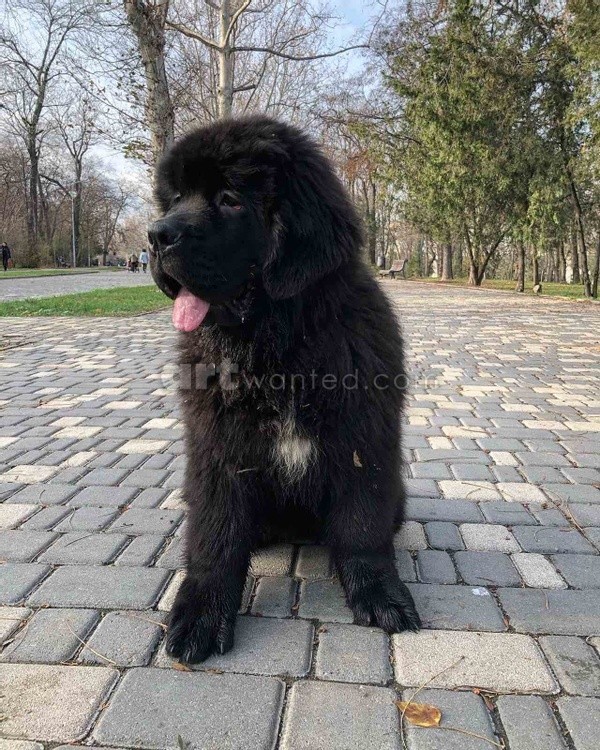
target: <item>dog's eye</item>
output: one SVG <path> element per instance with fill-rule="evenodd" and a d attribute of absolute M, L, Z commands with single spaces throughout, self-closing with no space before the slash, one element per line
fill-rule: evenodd
<path fill-rule="evenodd" d="M 241 210 L 242 206 L 238 198 L 231 192 L 226 191 L 219 197 L 219 207 L 225 207 L 230 208 L 236 210 Z"/>
<path fill-rule="evenodd" d="M 176 193 L 172 198 L 171 200 L 171 204 L 174 205 L 178 204 L 179 203 L 181 199 L 181 195 L 180 193 Z"/>

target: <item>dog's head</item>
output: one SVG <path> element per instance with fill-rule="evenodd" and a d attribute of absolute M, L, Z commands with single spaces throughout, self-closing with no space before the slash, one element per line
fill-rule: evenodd
<path fill-rule="evenodd" d="M 356 213 L 332 167 L 316 145 L 296 129 L 261 116 L 221 122 L 190 133 L 175 143 L 158 166 L 155 195 L 163 217 L 149 227 L 152 275 L 160 289 L 175 301 L 173 319 L 177 328 L 190 332 L 206 321 L 234 324 L 240 321 L 253 285 L 258 284 L 273 300 L 292 297 L 340 266 L 360 250 L 361 226 Z"/>

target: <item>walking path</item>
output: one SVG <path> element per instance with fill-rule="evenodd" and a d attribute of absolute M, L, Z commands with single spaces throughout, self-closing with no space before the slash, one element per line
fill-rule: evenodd
<path fill-rule="evenodd" d="M 94 273 L 68 274 L 42 277 L 3 279 L 0 271 L 0 302 L 29 298 L 54 296 L 58 295 L 90 291 L 99 289 L 148 285 L 153 283 L 150 273 L 133 273 L 125 271 L 101 271 Z"/>
<path fill-rule="evenodd" d="M 405 450 L 409 468 L 407 522 L 397 538 L 397 566 L 413 592 L 425 624 L 422 632 L 389 637 L 377 629 L 354 626 L 323 547 L 280 545 L 254 559 L 232 652 L 192 668 L 176 664 L 164 654 L 164 621 L 181 578 L 183 444 L 169 368 L 173 338 L 167 313 L 132 318 L 126 327 L 105 319 L 10 319 L 12 341 L 0 360 L 0 561 L 0 643 L 1 736 L 30 742 L 0 744 L 1 749 L 42 750 L 40 743 L 127 748 L 221 750 L 491 750 L 596 750 L 600 744 L 600 310 L 595 306 L 398 282 L 384 282 L 401 313 L 413 378 L 405 420 Z M 421 687 L 415 701 L 433 704 L 442 710 L 441 728 L 399 727 L 398 698 L 408 699 Z"/>

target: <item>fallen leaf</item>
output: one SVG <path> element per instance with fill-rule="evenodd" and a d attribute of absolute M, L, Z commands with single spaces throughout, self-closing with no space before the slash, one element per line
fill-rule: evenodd
<path fill-rule="evenodd" d="M 442 716 L 441 710 L 432 705 L 428 704 L 399 701 L 394 702 L 399 710 L 403 712 L 403 717 L 411 724 L 421 727 L 439 727 Z"/>
<path fill-rule="evenodd" d="M 175 662 L 173 665 L 173 668 L 178 671 L 189 672 L 193 671 L 190 667 L 183 663 L 179 662 Z"/>
<path fill-rule="evenodd" d="M 356 450 L 353 453 L 353 462 L 355 467 L 359 468 L 363 468 L 360 458 Z"/>

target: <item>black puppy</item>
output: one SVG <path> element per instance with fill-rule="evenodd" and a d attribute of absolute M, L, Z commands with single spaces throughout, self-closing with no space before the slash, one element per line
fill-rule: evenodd
<path fill-rule="evenodd" d="M 377 625 L 389 632 L 418 629 L 420 622 L 411 595 L 397 577 L 392 535 L 402 519 L 403 495 L 400 460 L 400 413 L 404 384 L 402 343 L 393 311 L 361 258 L 361 223 L 339 180 L 319 148 L 297 129 L 262 117 L 220 122 L 188 134 L 174 145 L 157 168 L 156 197 L 164 217 L 150 227 L 151 267 L 156 284 L 174 301 L 173 323 L 180 332 L 181 397 L 186 428 L 187 462 L 184 496 L 187 506 L 187 573 L 173 607 L 167 641 L 167 653 L 188 662 L 202 661 L 213 652 L 226 653 L 233 645 L 234 625 L 253 550 L 287 533 L 297 540 L 312 531 L 331 548 L 337 571 L 357 623 Z"/>

